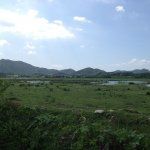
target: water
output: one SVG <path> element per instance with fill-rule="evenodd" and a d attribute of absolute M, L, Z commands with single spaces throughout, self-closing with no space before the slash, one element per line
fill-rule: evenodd
<path fill-rule="evenodd" d="M 150 84 L 145 85 L 148 87 L 150 87 Z"/>
<path fill-rule="evenodd" d="M 49 81 L 44 81 L 37 80 L 33 81 L 27 81 L 27 83 L 34 84 L 43 84 L 41 83 L 47 84 L 51 82 Z"/>
<path fill-rule="evenodd" d="M 128 84 L 126 85 L 131 84 L 143 84 L 147 87 L 150 87 L 150 84 L 147 83 L 143 81 L 132 81 L 124 80 L 126 81 L 120 80 L 121 81 L 115 80 L 109 80 L 103 83 L 99 82 L 91 82 L 91 84 L 95 84 L 108 85 L 113 85 L 124 84 Z M 49 81 L 43 81 L 37 80 L 33 80 L 31 81 L 27 81 L 27 83 L 34 84 L 48 84 L 51 82 Z"/>
<path fill-rule="evenodd" d="M 101 84 L 104 85 L 115 85 L 119 84 L 120 81 L 106 81 L 108 82 Z"/>
<path fill-rule="evenodd" d="M 111 80 L 107 81 L 108 82 L 101 84 L 104 85 L 112 85 L 125 84 L 146 84 L 147 86 L 147 83 L 143 81 L 126 81 L 128 80 L 122 81 L 124 80 L 120 81 L 114 80 Z M 149 86 L 150 88 L 150 85 Z"/>

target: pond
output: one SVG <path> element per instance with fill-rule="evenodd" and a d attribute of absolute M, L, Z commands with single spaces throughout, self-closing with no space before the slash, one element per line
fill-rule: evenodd
<path fill-rule="evenodd" d="M 118 80 L 120 81 L 116 80 L 111 80 L 107 81 L 108 82 L 101 84 L 104 85 L 111 85 L 124 84 L 148 84 L 146 82 L 142 81 L 133 81 L 121 80 L 122 81 Z"/>
<path fill-rule="evenodd" d="M 49 81 L 44 81 L 37 80 L 33 81 L 27 81 L 27 83 L 34 84 L 47 84 L 51 82 Z"/>
<path fill-rule="evenodd" d="M 102 83 L 102 85 L 116 85 L 120 83 L 120 81 L 106 81 L 106 83 Z"/>

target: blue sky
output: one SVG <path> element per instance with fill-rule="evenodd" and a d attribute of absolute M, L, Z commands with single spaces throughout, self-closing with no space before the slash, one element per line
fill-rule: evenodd
<path fill-rule="evenodd" d="M 77 0 L 73 1 L 69 0 L 7 0 L 3 1 L 0 1 L 0 59 L 8 59 L 24 61 L 36 66 L 57 69 L 72 68 L 78 70 L 87 67 L 92 67 L 107 70 L 105 71 L 122 70 L 128 70 L 145 68 L 150 69 L 150 4 L 150 0 Z"/>

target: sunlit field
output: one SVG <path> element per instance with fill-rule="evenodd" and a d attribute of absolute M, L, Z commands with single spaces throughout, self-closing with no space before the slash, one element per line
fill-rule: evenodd
<path fill-rule="evenodd" d="M 48 109 L 52 108 L 59 109 L 77 109 L 87 111 L 93 111 L 96 109 L 102 109 L 106 110 L 113 109 L 117 111 L 119 110 L 130 109 L 136 111 L 140 113 L 149 114 L 150 112 L 149 107 L 150 109 L 150 88 L 143 84 L 132 84 L 132 80 L 129 84 L 120 83 L 115 85 L 108 85 L 102 84 L 101 79 L 96 82 L 89 80 L 83 80 L 85 79 L 77 80 L 79 79 L 74 80 L 68 79 L 70 80 L 65 80 L 35 81 L 20 81 L 13 81 L 9 88 L 4 92 L 5 98 L 13 101 L 17 101 L 20 105 L 32 107 L 37 107 L 39 106 Z"/>
<path fill-rule="evenodd" d="M 150 88 L 144 84 L 136 84 L 130 81 L 128 84 L 120 83 L 113 85 L 102 84 L 105 83 L 102 79 L 86 79 L 50 79 L 45 81 L 39 80 L 9 80 L 1 81 L 1 90 L 0 121 L 0 135 L 1 148 L 15 149 L 19 149 L 23 146 L 26 149 L 75 149 L 87 149 L 91 150 L 100 149 L 148 149 L 150 145 L 149 140 L 150 131 L 149 127 L 150 123 Z"/>

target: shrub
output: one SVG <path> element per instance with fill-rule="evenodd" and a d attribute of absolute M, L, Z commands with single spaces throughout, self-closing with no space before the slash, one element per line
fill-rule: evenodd
<path fill-rule="evenodd" d="M 129 82 L 130 85 L 134 85 L 136 83 L 132 82 Z"/>
<path fill-rule="evenodd" d="M 146 95 L 150 95 L 150 92 L 146 92 Z"/>
<path fill-rule="evenodd" d="M 68 88 L 63 88 L 64 91 L 70 91 L 70 89 Z"/>
<path fill-rule="evenodd" d="M 49 88 L 49 91 L 52 92 L 53 90 L 53 88 Z"/>
<path fill-rule="evenodd" d="M 108 122 L 104 123 L 104 118 L 102 118 L 106 116 L 101 116 L 101 117 L 89 114 L 84 114 L 84 116 L 80 114 L 74 113 L 72 111 L 44 110 L 37 108 L 38 109 L 33 109 L 25 107 L 14 107 L 11 105 L 6 104 L 4 105 L 0 105 L 0 149 L 21 149 L 23 146 L 23 149 L 52 149 L 57 150 L 61 149 L 63 150 L 70 149 L 74 150 L 79 149 L 93 150 L 104 149 L 113 149 L 117 150 L 117 149 L 121 150 L 130 149 L 148 149 L 149 147 L 148 137 L 143 134 L 139 133 L 129 129 L 119 128 L 112 128 L 108 126 Z"/>
<path fill-rule="evenodd" d="M 97 88 L 96 91 L 101 91 L 101 88 Z"/>
<path fill-rule="evenodd" d="M 21 87 L 24 87 L 25 85 L 26 84 L 22 83 L 18 85 Z"/>

